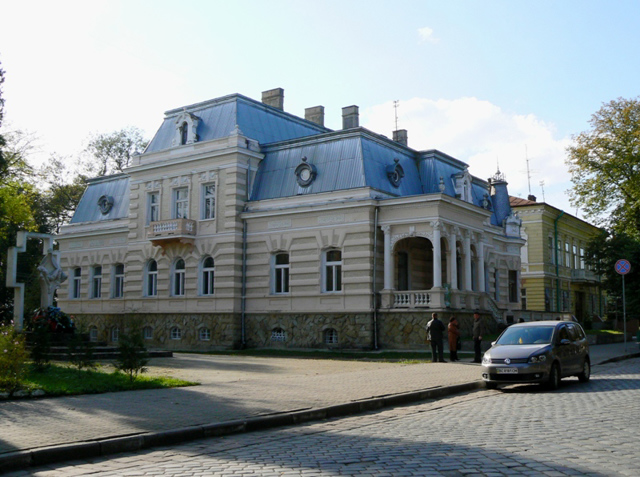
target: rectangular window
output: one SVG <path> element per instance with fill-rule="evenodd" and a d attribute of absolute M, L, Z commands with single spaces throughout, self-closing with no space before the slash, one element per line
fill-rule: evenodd
<path fill-rule="evenodd" d="M 526 288 L 522 288 L 520 291 L 521 301 L 521 306 L 522 310 L 526 310 L 527 308 L 527 303 Z"/>
<path fill-rule="evenodd" d="M 325 257 L 325 269 L 324 292 L 338 292 L 342 290 L 342 264 L 341 251 L 337 250 L 331 250 L 326 252 Z"/>
<path fill-rule="evenodd" d="M 71 293 L 70 297 L 73 299 L 79 299 L 81 291 L 81 268 L 78 267 L 73 270 L 73 279 L 71 287 Z"/>
<path fill-rule="evenodd" d="M 549 261 L 551 264 L 555 264 L 555 256 L 553 242 L 553 237 L 548 237 L 548 246 L 549 254 L 550 256 Z"/>
<path fill-rule="evenodd" d="M 561 241 L 559 240 L 556 241 L 556 246 L 557 254 L 556 258 L 559 266 L 562 266 L 562 248 Z"/>
<path fill-rule="evenodd" d="M 518 303 L 518 297 L 517 278 L 518 278 L 516 270 L 509 270 L 509 276 L 508 274 L 509 282 L 509 303 Z"/>
<path fill-rule="evenodd" d="M 118 264 L 114 267 L 113 280 L 113 298 L 122 298 L 124 295 L 124 264 Z"/>
<path fill-rule="evenodd" d="M 215 184 L 211 184 L 202 186 L 202 208 L 201 219 L 211 219 L 215 218 L 215 191 L 216 189 Z"/>
<path fill-rule="evenodd" d="M 159 210 L 159 192 L 150 192 L 147 197 L 147 226 L 151 222 L 155 222 L 160 220 Z"/>
<path fill-rule="evenodd" d="M 499 274 L 497 268 L 494 272 L 494 299 L 495 301 L 499 301 Z"/>
<path fill-rule="evenodd" d="M 561 292 L 562 304 L 562 311 L 566 312 L 570 311 L 570 300 L 569 291 L 564 290 Z"/>
<path fill-rule="evenodd" d="M 274 271 L 274 294 L 285 294 L 289 293 L 289 275 L 290 269 L 289 258 L 289 254 L 285 253 L 280 253 L 275 256 Z"/>
<path fill-rule="evenodd" d="M 188 188 L 181 188 L 173 190 L 173 218 L 176 219 L 181 218 L 188 219 Z"/>
<path fill-rule="evenodd" d="M 551 311 L 552 303 L 552 290 L 549 288 L 545 288 L 545 309 L 546 313 Z"/>
<path fill-rule="evenodd" d="M 573 268 L 575 269 L 579 269 L 579 258 L 576 245 L 573 245 L 572 249 L 573 257 Z"/>
<path fill-rule="evenodd" d="M 565 242 L 565 266 L 567 267 L 571 267 L 570 247 L 569 242 Z"/>
<path fill-rule="evenodd" d="M 102 272 L 102 266 L 94 266 L 93 269 L 92 277 L 91 298 L 101 298 Z"/>
<path fill-rule="evenodd" d="M 580 269 L 585 269 L 585 252 L 584 248 L 580 248 Z"/>

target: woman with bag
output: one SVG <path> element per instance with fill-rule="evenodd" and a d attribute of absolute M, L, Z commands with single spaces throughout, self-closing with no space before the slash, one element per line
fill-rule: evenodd
<path fill-rule="evenodd" d="M 459 324 L 455 316 L 451 316 L 449 321 L 448 328 L 448 340 L 450 355 L 450 362 L 459 361 L 457 354 L 459 348 L 460 334 L 459 328 Z"/>

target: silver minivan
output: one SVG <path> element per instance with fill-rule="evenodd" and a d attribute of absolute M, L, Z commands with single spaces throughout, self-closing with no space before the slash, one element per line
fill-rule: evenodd
<path fill-rule="evenodd" d="M 587 337 L 581 326 L 577 322 L 557 321 L 538 321 L 514 324 L 507 328 L 503 332 L 484 355 L 482 361 L 482 376 L 487 388 L 494 389 L 500 384 L 533 383 L 541 383 L 552 389 L 557 389 L 562 378 L 576 375 L 581 382 L 586 382 L 590 379 L 591 367 Z"/>

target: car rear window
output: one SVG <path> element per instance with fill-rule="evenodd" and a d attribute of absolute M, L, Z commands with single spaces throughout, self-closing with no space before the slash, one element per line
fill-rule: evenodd
<path fill-rule="evenodd" d="M 551 342 L 552 334 L 553 336 L 554 327 L 550 326 L 548 327 L 515 327 L 507 328 L 497 341 L 497 344 L 504 345 L 520 345 L 543 344 L 547 344 Z"/>

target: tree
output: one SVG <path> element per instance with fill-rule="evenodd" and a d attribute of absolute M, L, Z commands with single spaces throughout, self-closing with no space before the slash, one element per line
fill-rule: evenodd
<path fill-rule="evenodd" d="M 620 306 L 617 311 L 622 312 L 622 278 L 615 270 L 615 263 L 621 259 L 626 259 L 632 264 L 630 272 L 625 276 L 626 298 L 626 307 L 628 316 L 636 317 L 640 316 L 640 294 L 632 292 L 640 288 L 640 240 L 624 233 L 614 234 L 604 230 L 588 242 L 585 254 L 585 261 L 597 275 L 602 277 L 602 287 L 606 294 L 610 308 L 615 308 L 615 304 L 619 302 Z"/>
<path fill-rule="evenodd" d="M 593 219 L 597 224 L 610 227 L 613 231 L 624 232 L 640 239 L 640 97 L 635 99 L 619 98 L 603 105 L 592 117 L 590 121 L 591 129 L 573 137 L 574 144 L 567 148 L 567 164 L 572 177 L 573 187 L 569 192 L 572 204 L 583 209 L 587 217 Z"/>
<path fill-rule="evenodd" d="M 93 136 L 85 150 L 92 158 L 91 162 L 86 164 L 87 172 L 91 175 L 98 176 L 102 176 L 121 172 L 130 165 L 131 158 L 135 155 L 142 153 L 148 144 L 148 140 L 144 139 L 142 131 L 134 127 L 129 127 L 106 134 L 100 134 Z"/>

